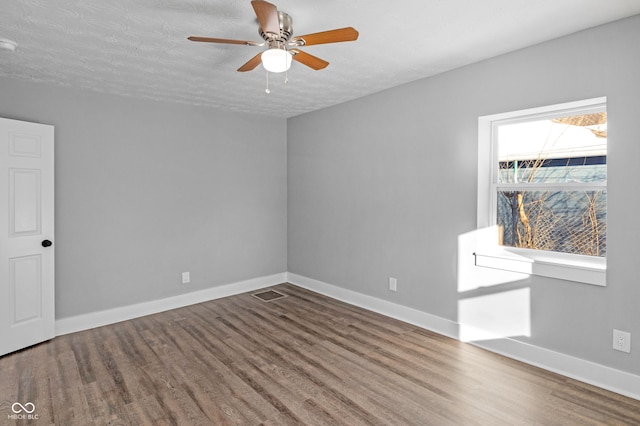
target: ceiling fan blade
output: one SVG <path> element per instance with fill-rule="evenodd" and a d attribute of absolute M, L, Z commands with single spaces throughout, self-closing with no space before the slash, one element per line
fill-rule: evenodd
<path fill-rule="evenodd" d="M 297 49 L 293 49 L 289 51 L 293 54 L 292 59 L 297 61 L 315 70 L 319 70 L 325 68 L 329 65 L 329 62 L 323 60 L 317 57 L 299 50 Z"/>
<path fill-rule="evenodd" d="M 275 36 L 280 36 L 280 25 L 277 7 L 269 2 L 262 0 L 254 0 L 251 2 L 261 27 L 265 34 L 272 34 Z"/>
<path fill-rule="evenodd" d="M 259 46 L 264 44 L 252 41 L 237 40 L 229 39 L 214 38 L 206 37 L 190 36 L 187 40 L 198 42 L 218 43 L 229 44 L 247 45 L 252 46 Z"/>
<path fill-rule="evenodd" d="M 332 30 L 294 37 L 290 43 L 301 46 L 305 46 L 341 42 L 352 41 L 357 40 L 359 35 L 358 31 L 351 27 Z"/>
<path fill-rule="evenodd" d="M 261 62 L 261 57 L 262 53 L 263 52 L 259 53 L 251 59 L 246 63 L 240 67 L 237 71 L 242 72 L 250 71 L 256 68 Z"/>

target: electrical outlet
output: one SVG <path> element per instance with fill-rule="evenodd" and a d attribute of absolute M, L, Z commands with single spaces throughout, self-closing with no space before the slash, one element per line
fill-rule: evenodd
<path fill-rule="evenodd" d="M 190 282 L 190 272 L 182 272 L 182 284 L 186 284 Z"/>
<path fill-rule="evenodd" d="M 631 351 L 631 333 L 613 329 L 613 349 L 628 353 L 632 352 Z"/>
<path fill-rule="evenodd" d="M 389 280 L 389 290 L 394 292 L 397 291 L 397 280 L 396 278 L 390 277 Z"/>

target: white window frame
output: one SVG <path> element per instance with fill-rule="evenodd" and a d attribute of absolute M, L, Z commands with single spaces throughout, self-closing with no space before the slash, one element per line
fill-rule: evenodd
<path fill-rule="evenodd" d="M 478 146 L 478 183 L 477 216 L 478 237 L 475 255 L 476 266 L 506 270 L 602 286 L 606 286 L 606 258 L 503 246 L 498 245 L 498 234 L 496 224 L 498 191 L 503 185 L 498 183 L 497 126 L 529 121 L 536 119 L 548 119 L 561 116 L 585 114 L 598 111 L 606 111 L 606 96 L 591 99 L 479 117 L 478 126 L 479 133 Z M 571 187 L 580 190 L 594 189 L 601 190 L 607 187 L 606 181 L 601 183 L 572 183 Z M 568 190 L 567 185 L 547 184 L 528 184 L 527 189 L 559 189 Z"/>

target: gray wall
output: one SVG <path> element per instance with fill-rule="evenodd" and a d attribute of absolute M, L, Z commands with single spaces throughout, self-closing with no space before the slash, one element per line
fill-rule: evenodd
<path fill-rule="evenodd" d="M 530 292 L 531 334 L 507 336 L 549 349 L 640 375 L 640 278 L 638 209 L 640 205 L 637 173 L 640 150 L 638 119 L 640 108 L 640 15 L 386 91 L 342 105 L 288 119 L 288 271 L 457 321 L 461 302 L 525 288 Z M 459 269 L 473 264 L 471 250 L 459 252 L 459 239 L 476 228 L 478 116 L 591 98 L 608 96 L 609 126 L 608 213 L 608 284 L 606 288 L 539 277 L 483 288 L 459 291 Z M 612 328 L 632 332 L 632 355 L 612 350 Z M 387 289 L 390 276 L 398 278 L 398 291 L 394 294 Z"/>
<path fill-rule="evenodd" d="M 223 112 L 217 110 L 136 100 L 0 78 L 0 116 L 55 125 L 56 140 L 56 317 L 62 318 L 150 300 L 286 271 L 286 120 Z M 182 271 L 191 272 L 191 284 L 181 285 Z"/>

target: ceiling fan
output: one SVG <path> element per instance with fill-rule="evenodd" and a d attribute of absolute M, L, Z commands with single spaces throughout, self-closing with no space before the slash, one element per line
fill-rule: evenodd
<path fill-rule="evenodd" d="M 292 18 L 287 14 L 278 10 L 275 5 L 263 0 L 253 0 L 251 2 L 259 23 L 258 33 L 265 40 L 261 42 L 192 36 L 188 40 L 199 42 L 233 44 L 262 47 L 266 45 L 268 49 L 256 55 L 238 69 L 239 73 L 253 70 L 261 63 L 267 71 L 277 73 L 286 71 L 290 68 L 292 59 L 315 70 L 319 70 L 328 66 L 329 62 L 300 50 L 298 47 L 357 40 L 359 34 L 354 28 L 349 27 L 293 37 Z"/>

